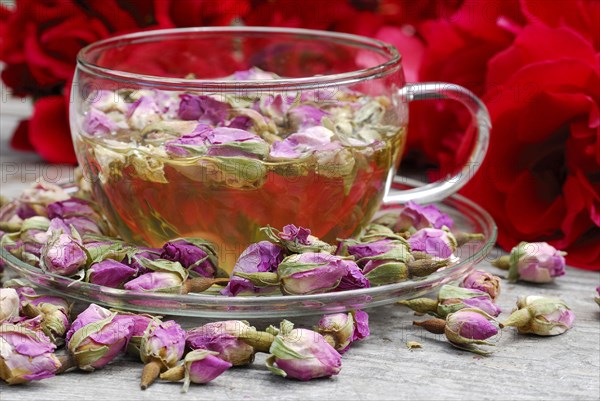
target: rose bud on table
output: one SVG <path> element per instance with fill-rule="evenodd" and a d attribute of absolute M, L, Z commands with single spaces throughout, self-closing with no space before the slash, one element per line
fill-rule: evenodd
<path fill-rule="evenodd" d="M 271 355 L 266 362 L 267 367 L 275 374 L 282 376 L 304 381 L 322 377 L 327 377 L 338 374 L 341 369 L 341 356 L 325 339 L 321 334 L 307 329 L 294 329 L 291 322 L 285 320 L 281 322 L 279 333 L 276 336 L 270 348 Z"/>
<path fill-rule="evenodd" d="M 85 280 L 90 283 L 115 288 L 119 288 L 127 281 L 136 275 L 137 270 L 123 263 L 110 259 L 106 259 L 91 265 L 86 271 Z"/>
<path fill-rule="evenodd" d="M 431 228 L 424 228 L 417 231 L 408 238 L 408 242 L 410 246 L 411 251 L 418 251 L 423 252 L 432 256 L 444 259 L 451 257 L 456 250 L 458 245 L 455 237 L 445 226 L 443 229 Z"/>
<path fill-rule="evenodd" d="M 15 289 L 11 288 L 0 288 L 0 323 L 4 322 L 4 321 L 19 317 L 20 302 L 18 293 Z"/>
<path fill-rule="evenodd" d="M 217 259 L 216 252 L 211 242 L 197 238 L 178 238 L 164 244 L 162 252 L 160 257 L 163 259 L 178 262 L 191 273 L 193 272 L 204 277 L 214 277 L 217 270 Z"/>
<path fill-rule="evenodd" d="M 349 349 L 351 344 L 355 341 L 363 339 L 369 336 L 368 313 L 359 310 L 348 313 L 341 313 L 326 315 L 319 321 L 315 330 L 321 334 L 329 344 L 333 346 L 341 355 Z"/>
<path fill-rule="evenodd" d="M 321 293 L 331 291 L 337 288 L 341 281 L 347 274 L 349 270 L 349 266 L 356 265 L 353 261 L 337 256 L 325 253 L 318 253 L 306 252 L 308 253 L 296 254 L 287 257 L 279 264 L 278 271 L 278 276 L 281 283 L 282 292 L 286 294 L 297 295 Z"/>
<path fill-rule="evenodd" d="M 140 387 L 144 390 L 150 386 L 161 373 L 176 365 L 183 356 L 186 342 L 186 332 L 174 320 L 163 322 L 158 319 L 154 319 L 148 326 L 142 338 L 140 346 L 140 359 L 145 363 L 142 374 Z"/>
<path fill-rule="evenodd" d="M 218 352 L 215 352 L 202 349 L 198 349 L 190 352 L 186 355 L 182 365 L 175 366 L 160 374 L 161 380 L 174 381 L 179 381 L 184 379 L 184 384 L 181 392 L 187 392 L 189 388 L 190 383 L 203 384 L 210 382 L 230 368 L 232 364 L 218 357 Z"/>
<path fill-rule="evenodd" d="M 78 315 L 72 324 L 66 336 L 67 346 L 72 358 L 69 364 L 73 364 L 83 370 L 90 371 L 104 367 L 124 351 L 130 338 L 133 325 L 133 320 L 128 316 L 119 315 L 95 304 L 91 304 L 88 308 Z"/>
<path fill-rule="evenodd" d="M 39 295 L 31 288 L 25 287 L 28 289 L 20 293 L 22 314 L 30 318 L 40 317 L 40 325 L 41 329 L 50 339 L 54 343 L 58 346 L 64 345 L 64 339 L 67 332 L 71 325 L 70 317 L 71 304 L 63 298 L 51 295 Z"/>
<path fill-rule="evenodd" d="M 236 296 L 242 293 L 249 293 L 256 294 L 272 292 L 279 290 L 279 282 L 277 274 L 277 269 L 285 254 L 284 250 L 279 246 L 266 241 L 263 241 L 249 245 L 239 257 L 233 269 L 231 280 L 225 289 L 220 292 L 224 295 Z"/>
<path fill-rule="evenodd" d="M 509 281 L 514 282 L 519 280 L 536 283 L 545 283 L 552 282 L 555 277 L 565 275 L 565 257 L 566 253 L 558 250 L 552 246 L 545 242 L 530 243 L 522 242 L 512 249 L 510 255 L 503 256 L 493 261 L 492 264 L 501 269 L 509 271 L 508 276 Z"/>
<path fill-rule="evenodd" d="M 551 336 L 561 334 L 572 328 L 575 318 L 574 314 L 562 300 L 558 299 L 539 296 L 520 297 L 517 301 L 517 307 L 513 312 L 502 324 L 502 326 L 516 327 L 519 333 L 524 334 L 530 333 L 542 336 Z"/>
<path fill-rule="evenodd" d="M 596 289 L 597 296 L 595 297 L 595 301 L 600 307 L 600 287 L 599 285 Z"/>
<path fill-rule="evenodd" d="M 327 243 L 312 235 L 310 230 L 306 228 L 300 227 L 291 224 L 283 227 L 282 232 L 269 226 L 261 228 L 270 240 L 286 249 L 291 253 L 320 252 L 332 254 L 336 251 L 335 247 Z"/>
<path fill-rule="evenodd" d="M 495 344 L 487 340 L 498 334 L 498 322 L 491 316 L 479 309 L 473 308 L 466 308 L 450 314 L 445 319 L 432 319 L 420 322 L 413 322 L 414 325 L 422 327 L 428 331 L 437 334 L 444 334 L 448 340 L 454 347 L 476 353 L 482 355 L 487 355 L 491 352 L 476 345 L 483 345 L 494 346 Z"/>
<path fill-rule="evenodd" d="M 7 323 L 0 324 L 0 378 L 11 385 L 25 383 L 34 380 L 39 380 L 54 376 L 55 372 L 61 367 L 61 363 L 54 354 L 56 347 L 42 332 L 32 330 L 24 326 Z"/>
<path fill-rule="evenodd" d="M 492 316 L 496 317 L 501 313 L 501 309 L 492 300 L 488 293 L 478 290 L 463 288 L 452 285 L 444 285 L 439 289 L 437 300 L 426 298 L 420 298 L 398 302 L 402 305 L 406 306 L 419 313 L 427 313 L 439 317 L 444 318 L 449 314 L 464 308 L 476 308 L 481 310 Z"/>
<path fill-rule="evenodd" d="M 42 247 L 41 252 L 40 264 L 42 269 L 51 273 L 67 276 L 72 276 L 84 267 L 88 261 L 88 257 L 79 235 L 74 229 L 68 233 L 61 230 L 53 230 L 49 229 L 49 238 L 46 244 Z"/>
<path fill-rule="evenodd" d="M 257 330 L 245 321 L 228 320 L 230 321 L 225 321 L 209 323 L 203 326 L 189 330 L 187 333 L 186 342 L 189 348 L 194 349 L 203 349 L 216 352 L 220 358 L 236 366 L 241 366 L 251 363 L 254 359 L 255 351 L 268 352 L 274 338 L 271 334 Z"/>
<path fill-rule="evenodd" d="M 501 287 L 500 278 L 488 272 L 480 270 L 474 270 L 465 277 L 461 284 L 462 288 L 477 290 L 485 292 L 491 297 L 492 301 L 496 301 L 500 293 Z"/>

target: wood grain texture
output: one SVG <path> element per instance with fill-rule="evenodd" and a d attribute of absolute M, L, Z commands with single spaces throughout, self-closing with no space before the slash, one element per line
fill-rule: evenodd
<path fill-rule="evenodd" d="M 362 343 L 358 343 L 344 355 L 342 372 L 337 377 L 306 382 L 289 381 L 272 375 L 264 366 L 265 355 L 258 355 L 252 366 L 232 369 L 208 385 L 191 387 L 188 394 L 180 394 L 181 384 L 158 382 L 144 392 L 139 389 L 139 379 L 142 369 L 142 363 L 124 357 L 95 373 L 75 372 L 23 386 L 10 387 L 0 383 L 0 400 L 171 400 L 373 400 L 529 400 L 540 399 L 563 400 L 600 400 L 600 309 L 593 300 L 594 290 L 600 283 L 600 274 L 568 268 L 567 275 L 556 280 L 555 284 L 545 286 L 503 283 L 504 287 L 499 301 L 504 317 L 511 311 L 518 296 L 534 294 L 562 297 L 577 316 L 574 329 L 561 336 L 546 338 L 518 335 L 510 329 L 503 332 L 495 353 L 490 357 L 482 357 L 452 348 L 441 336 L 433 335 L 411 325 L 413 314 L 397 304 L 369 310 L 372 336 Z M 38 175 L 42 174 L 46 167 L 36 163 L 37 158 L 11 151 L 6 144 L 15 121 L 2 116 L 0 153 L 2 169 L 1 194 L 13 197 Z M 205 323 L 206 319 L 178 319 L 187 329 Z M 317 323 L 318 317 L 293 319 L 297 324 L 309 327 Z M 422 349 L 408 350 L 406 341 L 417 341 L 423 345 Z M 262 329 L 274 321 L 256 320 L 252 324 Z M 485 262 L 479 267 L 496 273 L 500 272 Z M 14 165 L 19 169 L 16 173 L 7 174 Z M 69 169 L 61 168 L 61 172 L 69 175 Z"/>

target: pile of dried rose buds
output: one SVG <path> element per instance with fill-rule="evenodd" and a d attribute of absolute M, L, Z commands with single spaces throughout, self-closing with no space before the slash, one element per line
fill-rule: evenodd
<path fill-rule="evenodd" d="M 313 329 L 294 328 L 294 324 L 284 319 L 278 328 L 271 326 L 264 331 L 259 331 L 247 322 L 234 320 L 214 322 L 186 330 L 173 320 L 162 321 L 160 317 L 109 310 L 92 303 L 71 322 L 70 317 L 71 304 L 59 297 L 39 294 L 33 289 L 14 280 L 6 284 L 14 286 L 0 289 L 1 310 L 0 321 L 0 378 L 10 384 L 19 384 L 50 377 L 76 368 L 87 371 L 99 370 L 125 353 L 142 362 L 140 387 L 144 390 L 158 378 L 168 381 L 184 381 L 183 391 L 187 391 L 191 383 L 203 384 L 212 381 L 233 366 L 242 366 L 252 363 L 257 352 L 268 353 L 267 368 L 276 375 L 299 380 L 305 380 L 336 375 L 341 371 L 341 356 L 354 342 L 369 337 L 368 315 L 362 311 L 325 315 Z"/>
<path fill-rule="evenodd" d="M 20 198 L 6 204 L 0 210 L 1 246 L 20 259 L 45 271 L 104 286 L 142 292 L 198 293 L 213 287 L 226 296 L 282 294 L 298 295 L 350 290 L 395 283 L 428 275 L 459 261 L 454 252 L 464 242 L 484 239 L 481 234 L 452 234 L 453 220 L 433 205 L 423 206 L 408 202 L 399 213 L 383 215 L 370 224 L 358 239 L 343 239 L 334 245 L 321 241 L 306 228 L 287 225 L 281 231 L 271 227 L 262 228 L 266 240 L 252 244 L 240 255 L 230 276 L 219 267 L 215 245 L 201 238 L 179 238 L 166 242 L 161 249 L 127 244 L 114 235 L 108 223 L 104 221 L 93 202 L 68 195 L 61 187 L 49 184 L 37 184 L 34 188 L 23 193 Z"/>

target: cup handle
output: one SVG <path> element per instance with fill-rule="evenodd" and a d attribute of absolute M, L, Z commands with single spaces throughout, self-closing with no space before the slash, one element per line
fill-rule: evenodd
<path fill-rule="evenodd" d="M 405 203 L 409 201 L 415 201 L 419 203 L 427 203 L 439 201 L 451 195 L 464 186 L 480 167 L 488 148 L 491 125 L 489 113 L 483 102 L 470 91 L 464 87 L 454 84 L 439 82 L 421 83 L 408 84 L 397 92 L 403 101 L 410 102 L 417 100 L 438 99 L 453 99 L 463 104 L 470 112 L 473 118 L 473 124 L 477 126 L 477 140 L 467 162 L 457 174 L 413 189 L 399 191 L 391 190 L 384 198 L 384 204 L 391 203 Z"/>

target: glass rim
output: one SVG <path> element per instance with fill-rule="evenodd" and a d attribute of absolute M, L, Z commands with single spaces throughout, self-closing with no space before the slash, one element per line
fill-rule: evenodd
<path fill-rule="evenodd" d="M 130 84 L 169 87 L 176 89 L 229 91 L 233 89 L 292 89 L 321 88 L 342 85 L 349 85 L 362 81 L 386 76 L 401 68 L 401 56 L 395 46 L 373 38 L 351 34 L 309 29 L 277 27 L 215 26 L 209 27 L 176 28 L 144 31 L 116 36 L 95 42 L 81 49 L 77 55 L 77 69 L 105 78 Z M 125 43 L 125 46 L 140 43 L 157 42 L 161 40 L 183 38 L 196 35 L 200 36 L 213 33 L 234 34 L 264 34 L 299 35 L 321 41 L 330 40 L 340 42 L 345 45 L 365 48 L 387 57 L 388 60 L 375 66 L 342 73 L 296 78 L 281 78 L 270 80 L 249 80 L 201 79 L 189 79 L 140 74 L 100 66 L 91 60 L 91 56 Z"/>

